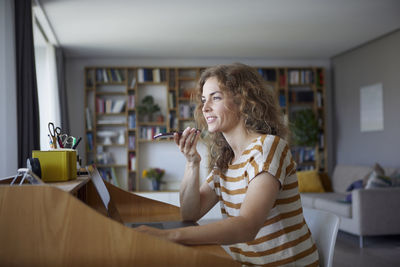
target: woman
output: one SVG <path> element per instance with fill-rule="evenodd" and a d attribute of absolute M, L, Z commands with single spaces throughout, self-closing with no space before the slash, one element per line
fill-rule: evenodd
<path fill-rule="evenodd" d="M 317 250 L 303 216 L 300 198 L 297 187 L 296 164 L 292 158 L 288 144 L 284 139 L 287 134 L 287 129 L 283 122 L 279 105 L 272 90 L 268 88 L 260 75 L 251 67 L 241 64 L 215 66 L 204 71 L 198 83 L 197 94 L 198 104 L 195 113 L 196 120 L 202 131 L 206 133 L 206 141 L 209 146 L 211 171 L 203 185 L 199 187 L 199 169 L 201 158 L 196 148 L 201 132 L 193 128 L 187 128 L 180 137 L 176 133 L 173 138 L 186 158 L 186 166 L 180 192 L 181 215 L 184 220 L 197 221 L 219 201 L 224 219 L 220 221 L 206 225 L 168 230 L 160 230 L 147 227 L 140 228 L 141 231 L 161 236 L 175 242 L 191 245 L 196 244 L 221 244 L 235 260 L 247 265 L 296 265 L 301 266 L 318 265 L 318 255 Z"/>

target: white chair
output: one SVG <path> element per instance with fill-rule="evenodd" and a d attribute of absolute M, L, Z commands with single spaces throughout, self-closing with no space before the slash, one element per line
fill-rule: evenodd
<path fill-rule="evenodd" d="M 313 240 L 316 244 L 318 250 L 320 266 L 330 267 L 332 266 L 334 251 L 339 224 L 340 219 L 337 215 L 324 211 L 313 209 L 303 208 L 304 217 L 309 228 L 311 232 Z"/>

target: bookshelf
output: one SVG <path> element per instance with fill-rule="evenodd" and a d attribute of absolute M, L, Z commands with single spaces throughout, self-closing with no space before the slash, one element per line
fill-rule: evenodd
<path fill-rule="evenodd" d="M 138 192 L 148 191 L 149 187 L 146 179 L 141 179 L 141 172 L 143 168 L 143 158 L 149 146 L 156 146 L 172 142 L 164 139 L 159 141 L 152 140 L 152 136 L 160 132 L 183 130 L 188 126 L 195 126 L 193 112 L 195 107 L 191 99 L 203 67 L 122 67 L 94 66 L 85 68 L 85 98 L 86 164 L 96 163 L 105 179 L 118 186 L 127 190 Z M 327 171 L 327 150 L 326 145 L 324 101 L 325 97 L 324 69 L 313 67 L 298 68 L 284 67 L 255 67 L 275 93 L 285 117 L 285 121 L 290 123 L 298 110 L 305 109 L 312 109 L 318 120 L 319 126 L 319 139 L 316 145 L 312 147 L 303 147 L 293 146 L 292 152 L 298 165 L 298 170 L 316 169 L 320 171 Z M 148 95 L 152 96 L 161 109 L 150 119 L 143 117 L 138 111 L 138 107 L 143 99 Z"/>

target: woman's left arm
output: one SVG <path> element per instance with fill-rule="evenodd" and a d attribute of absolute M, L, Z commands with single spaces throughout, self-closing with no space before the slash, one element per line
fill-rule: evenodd
<path fill-rule="evenodd" d="M 138 227 L 137 230 L 147 233 L 156 235 L 178 243 L 190 245 L 211 244 L 216 244 L 225 245 L 250 241 L 254 239 L 259 230 L 263 225 L 276 200 L 280 187 L 279 181 L 269 173 L 263 172 L 256 176 L 249 184 L 245 198 L 240 209 L 240 215 L 236 217 L 232 217 L 213 223 L 205 225 L 166 230 L 161 230 L 145 226 Z"/>

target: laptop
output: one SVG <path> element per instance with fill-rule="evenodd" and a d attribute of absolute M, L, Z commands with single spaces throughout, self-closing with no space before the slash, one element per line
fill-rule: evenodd
<path fill-rule="evenodd" d="M 121 218 L 119 213 L 107 188 L 99 172 L 94 164 L 87 167 L 86 168 L 95 188 L 98 193 L 107 212 L 107 216 L 129 227 L 134 228 L 143 225 L 145 225 L 161 229 L 170 229 L 191 226 L 197 226 L 198 224 L 194 222 L 188 221 L 175 221 L 153 222 L 130 222 L 124 223 Z"/>

